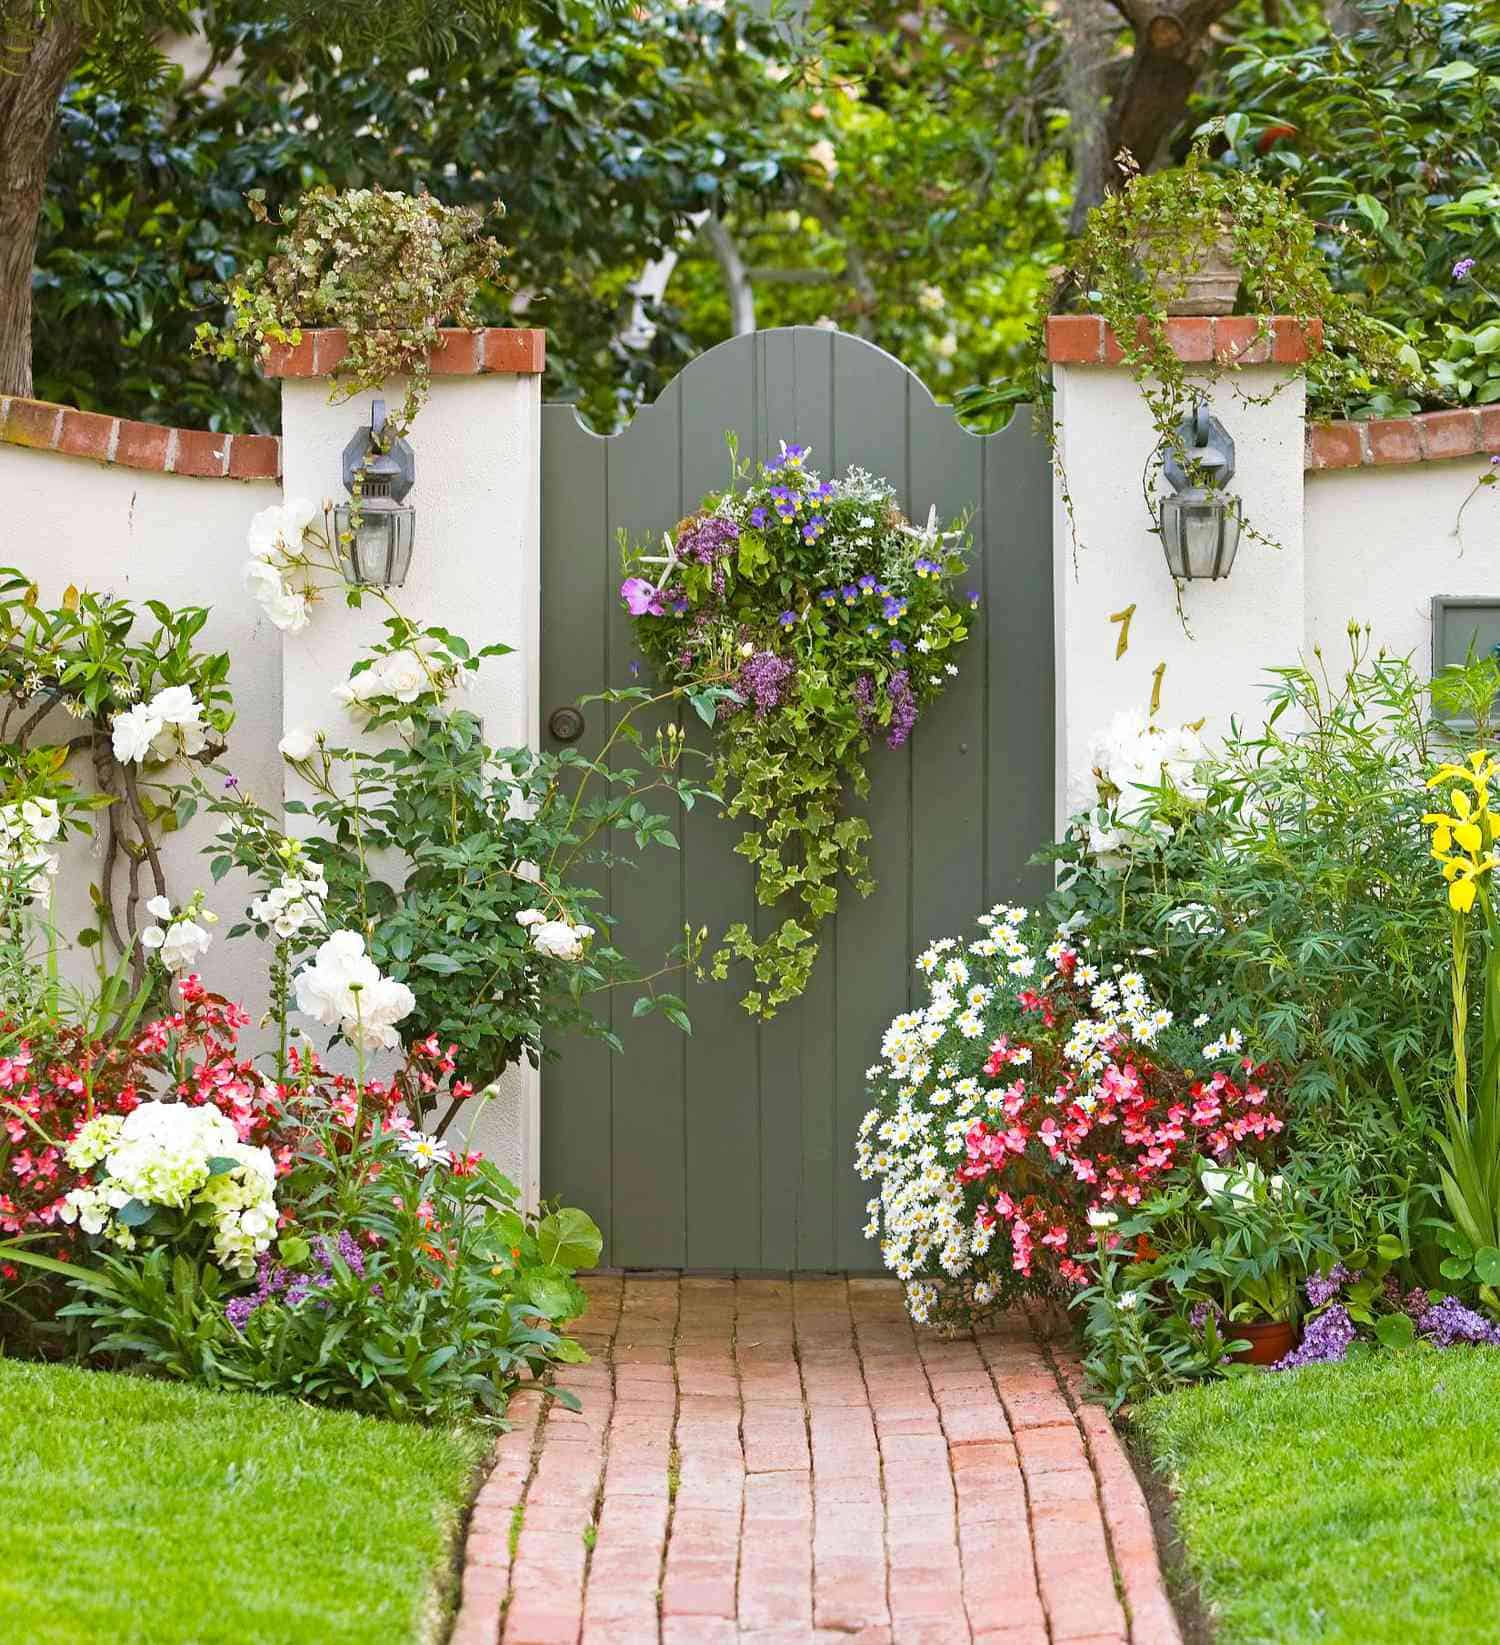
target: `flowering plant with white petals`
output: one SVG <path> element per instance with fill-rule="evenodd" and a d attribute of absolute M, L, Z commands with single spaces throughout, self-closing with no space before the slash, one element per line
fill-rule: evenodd
<path fill-rule="evenodd" d="M 124 959 L 136 989 L 148 975 L 140 906 L 146 897 L 170 894 L 159 843 L 193 808 L 183 785 L 192 768 L 218 757 L 234 717 L 228 681 L 229 656 L 200 649 L 199 637 L 209 617 L 205 607 L 173 608 L 155 599 L 136 605 L 110 595 L 69 587 L 52 603 L 20 569 L 0 567 L 0 767 L 0 926 L 16 954 L 30 952 L 58 934 L 41 930 L 39 912 L 58 864 L 58 850 L 77 834 L 94 832 L 93 813 L 101 813 L 91 901 L 98 917 L 79 940 L 93 949 L 102 973 Z M 7 960 L 0 1001 L 13 1005 L 24 991 Z"/>
<path fill-rule="evenodd" d="M 1087 944 L 1060 930 L 1050 932 L 1024 908 L 999 906 L 980 918 L 981 934 L 973 941 L 939 938 L 916 958 L 930 990 L 926 1005 L 896 1017 L 883 1035 L 880 1060 L 868 1070 L 872 1104 L 859 1130 L 856 1164 L 862 1178 L 879 1181 L 865 1233 L 880 1240 L 882 1259 L 903 1281 L 915 1320 L 977 1318 L 1026 1294 L 1065 1294 L 1089 1281 L 1091 1253 L 1116 1241 L 1115 1221 L 1202 1158 L 1221 1162 L 1271 1145 L 1282 1128 L 1271 1071 L 1238 1054 L 1240 1039 L 1233 1030 L 1204 1046 L 1200 1025 L 1184 1028 L 1150 999 L 1139 973 L 1094 959 Z"/>

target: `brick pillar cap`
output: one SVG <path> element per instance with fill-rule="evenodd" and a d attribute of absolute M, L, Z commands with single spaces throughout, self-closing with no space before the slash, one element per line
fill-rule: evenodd
<path fill-rule="evenodd" d="M 537 375 L 545 370 L 545 332 L 539 329 L 492 327 L 474 329 L 442 328 L 439 342 L 428 357 L 433 376 L 509 374 L 514 375 Z M 340 328 L 302 328 L 298 344 L 273 344 L 259 368 L 267 378 L 310 378 L 330 375 L 348 352 L 347 332 Z"/>

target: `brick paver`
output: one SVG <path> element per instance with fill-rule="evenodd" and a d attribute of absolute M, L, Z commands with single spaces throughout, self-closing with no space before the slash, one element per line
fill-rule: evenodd
<path fill-rule="evenodd" d="M 1040 1312 L 1014 1314 L 993 1331 L 949 1340 L 912 1329 L 896 1282 L 825 1276 L 763 1278 L 601 1274 L 584 1279 L 592 1305 L 579 1333 L 594 1363 L 559 1369 L 556 1383 L 581 1401 L 580 1414 L 536 1390 L 518 1395 L 471 1517 L 454 1645 L 833 1645 L 1181 1645 L 1160 1574 L 1149 1514 L 1128 1461 L 1103 1410 L 1083 1403 L 1078 1362 Z"/>

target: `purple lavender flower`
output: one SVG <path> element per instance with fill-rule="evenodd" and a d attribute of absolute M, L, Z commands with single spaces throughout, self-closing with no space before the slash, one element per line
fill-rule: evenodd
<path fill-rule="evenodd" d="M 1456 262 L 1452 270 L 1452 277 L 1455 282 L 1462 282 L 1466 280 L 1476 265 L 1476 260 L 1471 257 L 1465 257 Z"/>
<path fill-rule="evenodd" d="M 1326 1275 L 1311 1274 L 1305 1282 L 1305 1293 L 1309 1304 L 1316 1308 L 1322 1308 L 1336 1297 L 1344 1285 L 1358 1276 L 1349 1271 L 1343 1263 L 1339 1262 L 1334 1265 Z"/>
<path fill-rule="evenodd" d="M 754 702 L 756 719 L 762 719 L 784 701 L 787 684 L 795 670 L 792 661 L 769 651 L 758 651 L 740 665 L 739 676 L 741 687 Z"/>
<path fill-rule="evenodd" d="M 894 749 L 904 746 L 917 719 L 917 707 L 910 689 L 908 672 L 901 670 L 892 674 L 886 683 L 886 693 L 892 710 L 887 739 L 888 746 Z"/>
<path fill-rule="evenodd" d="M 1343 1304 L 1335 1304 L 1317 1316 L 1308 1324 L 1301 1344 L 1270 1367 L 1271 1371 L 1284 1371 L 1318 1363 L 1337 1363 L 1343 1360 L 1356 1335 L 1354 1324 Z"/>
<path fill-rule="evenodd" d="M 1448 1297 L 1427 1309 L 1418 1324 L 1418 1333 L 1439 1347 L 1446 1348 L 1461 1343 L 1500 1346 L 1500 1329 L 1479 1313 L 1463 1304 L 1455 1297 Z"/>
<path fill-rule="evenodd" d="M 1203 1300 L 1194 1305 L 1189 1314 L 1189 1322 L 1194 1330 L 1203 1331 L 1211 1317 L 1217 1322 L 1220 1318 L 1219 1308 L 1212 1301 Z"/>
<path fill-rule="evenodd" d="M 365 1272 L 365 1262 L 364 1255 L 357 1243 L 347 1230 L 340 1230 L 337 1240 L 337 1249 L 347 1268 L 357 1277 L 363 1277 Z"/>
<path fill-rule="evenodd" d="M 713 565 L 733 552 L 738 542 L 739 528 L 734 521 L 711 513 L 699 519 L 679 535 L 677 546 L 679 555 L 684 558 L 692 558 L 705 565 Z"/>
<path fill-rule="evenodd" d="M 255 1296 L 239 1296 L 230 1299 L 225 1305 L 225 1317 L 236 1331 L 243 1333 L 249 1318 L 258 1306 Z"/>
<path fill-rule="evenodd" d="M 875 680 L 872 674 L 863 674 L 857 677 L 853 687 L 853 695 L 862 728 L 867 736 L 873 732 L 876 721 L 874 704 L 875 690 Z"/>

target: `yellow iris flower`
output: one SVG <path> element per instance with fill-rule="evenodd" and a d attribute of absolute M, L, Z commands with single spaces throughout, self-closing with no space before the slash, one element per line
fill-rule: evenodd
<path fill-rule="evenodd" d="M 1467 914 L 1475 903 L 1480 878 L 1500 865 L 1500 859 L 1491 849 L 1500 834 L 1500 829 L 1490 808 L 1490 783 L 1500 769 L 1495 759 L 1484 751 L 1475 751 L 1462 763 L 1443 763 L 1426 784 L 1430 789 L 1447 783 L 1464 784 L 1473 789 L 1473 797 L 1461 786 L 1451 788 L 1449 796 L 1452 812 L 1426 812 L 1421 821 L 1432 829 L 1431 855 L 1442 864 L 1450 908 Z"/>

